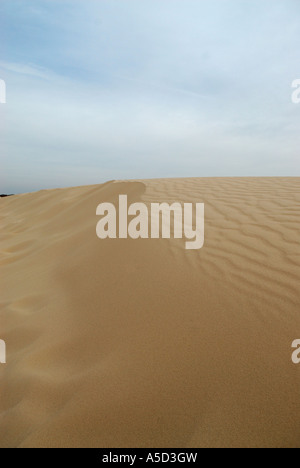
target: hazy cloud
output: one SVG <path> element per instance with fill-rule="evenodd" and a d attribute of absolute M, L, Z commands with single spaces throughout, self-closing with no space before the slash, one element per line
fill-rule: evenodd
<path fill-rule="evenodd" d="M 1 158 L 0 188 L 2 192 L 17 192 L 49 187 L 95 183 L 114 178 L 140 178 L 144 177 L 253 175 L 299 175 L 299 142 L 300 106 L 291 103 L 291 85 L 293 80 L 300 77 L 299 57 L 300 45 L 300 8 L 297 0 L 210 0 L 162 0 L 84 0 L 38 0 L 32 1 L 0 0 L 1 45 L 0 77 L 7 83 L 7 104 L 0 106 Z"/>

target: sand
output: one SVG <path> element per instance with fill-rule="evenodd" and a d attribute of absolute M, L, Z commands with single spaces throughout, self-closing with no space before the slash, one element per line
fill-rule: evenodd
<path fill-rule="evenodd" d="M 300 447 L 300 367 L 291 362 L 291 343 L 300 337 L 300 178 L 193 178 L 187 179 L 110 182 L 103 185 L 43 191 L 0 199 L 0 338 L 7 344 L 7 364 L 0 365 L 0 447 L 157 447 Z M 185 250 L 183 240 L 111 239 L 101 240 L 96 237 L 96 206 L 103 201 L 117 202 L 118 194 L 127 194 L 130 201 L 157 202 L 205 202 L 205 244 L 202 250 Z"/>

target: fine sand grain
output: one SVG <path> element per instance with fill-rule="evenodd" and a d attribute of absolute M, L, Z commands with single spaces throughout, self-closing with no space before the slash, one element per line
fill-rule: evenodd
<path fill-rule="evenodd" d="M 0 447 L 296 447 L 300 447 L 300 367 L 291 362 L 291 343 L 300 336 L 300 178 L 197 178 L 187 179 L 110 182 L 104 185 L 45 191 L 0 199 L 0 336 L 7 344 L 7 364 L 0 366 Z M 112 240 L 99 240 L 96 235 L 96 208 L 99 203 L 109 201 L 117 204 L 119 194 L 127 194 L 130 202 L 205 202 L 205 244 L 202 250 L 186 251 L 183 240 Z"/>

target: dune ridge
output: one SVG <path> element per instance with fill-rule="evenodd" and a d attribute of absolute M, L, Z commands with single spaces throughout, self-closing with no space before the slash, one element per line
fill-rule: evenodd
<path fill-rule="evenodd" d="M 300 387 L 300 367 L 291 363 L 291 343 L 300 337 L 300 235 L 300 178 L 206 178 L 112 181 L 102 185 L 51 190 L 0 199 L 0 338 L 7 343 L 7 364 L 0 366 L 0 447 L 299 447 Z M 127 194 L 129 202 L 205 202 L 205 246 L 199 251 L 185 251 L 184 240 L 122 239 L 99 240 L 96 235 L 96 206 L 105 201 L 117 204 L 119 194 Z"/>

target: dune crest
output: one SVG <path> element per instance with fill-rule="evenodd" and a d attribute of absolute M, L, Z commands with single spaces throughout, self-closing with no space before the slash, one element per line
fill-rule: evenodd
<path fill-rule="evenodd" d="M 6 341 L 7 363 L 0 366 L 0 447 L 299 447 L 300 389 L 300 366 L 293 365 L 291 344 L 300 337 L 300 178 L 193 178 L 132 181 L 113 181 L 103 185 L 43 191 L 0 199 L 0 339 Z M 205 203 L 205 246 L 200 250 L 185 250 L 184 239 L 99 239 L 96 235 L 96 207 L 103 202 L 117 203 L 120 194 L 127 195 L 129 202 Z"/>

